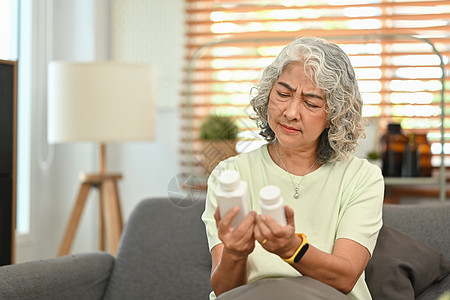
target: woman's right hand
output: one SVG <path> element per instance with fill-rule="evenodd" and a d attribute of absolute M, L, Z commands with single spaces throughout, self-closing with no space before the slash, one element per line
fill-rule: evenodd
<path fill-rule="evenodd" d="M 252 210 L 240 225 L 234 229 L 231 228 L 231 222 L 238 212 L 239 208 L 234 206 L 221 220 L 220 214 L 217 208 L 214 215 L 218 231 L 218 236 L 222 242 L 211 248 L 212 264 L 211 285 L 216 295 L 217 296 L 238 286 L 244 285 L 248 282 L 247 275 L 247 260 L 248 256 L 253 250 L 255 246 L 254 229 L 256 221 L 256 213 Z"/>
<path fill-rule="evenodd" d="M 223 250 L 235 260 L 247 259 L 248 255 L 252 252 L 255 246 L 254 229 L 257 215 L 255 211 L 251 211 L 240 225 L 233 230 L 230 226 L 232 221 L 239 211 L 239 207 L 233 207 L 221 220 L 219 210 L 217 207 L 214 215 L 218 231 L 218 235 L 224 246 Z"/>

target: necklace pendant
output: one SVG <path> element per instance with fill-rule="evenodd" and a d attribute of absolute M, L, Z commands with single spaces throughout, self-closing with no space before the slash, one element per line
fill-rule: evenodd
<path fill-rule="evenodd" d="M 295 188 L 294 198 L 297 199 L 299 198 L 298 188 Z"/>

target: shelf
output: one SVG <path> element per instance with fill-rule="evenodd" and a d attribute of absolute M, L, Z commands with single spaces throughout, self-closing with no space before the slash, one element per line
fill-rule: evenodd
<path fill-rule="evenodd" d="M 385 177 L 385 194 L 384 203 L 399 204 L 402 197 L 417 198 L 441 198 L 443 193 L 444 198 L 450 197 L 450 185 L 444 185 L 444 193 L 441 192 L 441 180 L 439 176 L 434 176 L 432 177 Z M 450 177 L 447 176 L 445 182 L 450 182 Z"/>
<path fill-rule="evenodd" d="M 439 184 L 439 178 L 437 177 L 386 177 L 384 178 L 385 182 L 385 186 L 397 186 L 420 185 L 424 185 Z"/>

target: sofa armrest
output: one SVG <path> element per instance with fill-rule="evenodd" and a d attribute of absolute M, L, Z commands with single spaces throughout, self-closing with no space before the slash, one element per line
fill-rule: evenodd
<path fill-rule="evenodd" d="M 383 219 L 384 223 L 393 227 L 413 237 L 426 243 L 444 255 L 448 259 L 450 259 L 450 231 L 450 203 L 447 202 L 443 204 L 425 204 L 421 205 L 393 204 L 384 204 L 383 209 Z"/>
<path fill-rule="evenodd" d="M 4 266 L 0 267 L 0 299 L 102 299 L 114 262 L 114 258 L 110 255 L 106 253 L 89 253 L 36 261 Z"/>

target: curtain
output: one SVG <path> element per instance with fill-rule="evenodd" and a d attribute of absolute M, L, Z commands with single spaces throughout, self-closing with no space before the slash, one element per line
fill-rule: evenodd
<path fill-rule="evenodd" d="M 441 126 L 443 117 L 444 139 L 450 135 L 449 108 L 441 109 L 441 101 L 443 91 L 445 104 L 449 102 L 448 59 L 450 55 L 450 1 L 389 1 L 381 0 L 363 1 L 337 0 L 323 1 L 295 0 L 275 1 L 253 0 L 242 1 L 232 0 L 186 0 L 186 59 L 181 105 L 182 131 L 181 164 L 187 173 L 201 175 L 206 173 L 202 161 L 202 142 L 198 134 L 202 123 L 208 115 L 231 116 L 239 127 L 238 152 L 248 151 L 263 143 L 255 124 L 249 117 L 254 112 L 249 104 L 251 89 L 257 82 L 263 68 L 270 63 L 283 47 L 298 36 L 319 36 L 336 43 L 349 55 L 357 75 L 364 102 L 363 114 L 375 127 L 375 142 L 371 150 L 380 152 L 379 141 L 389 123 L 400 123 L 404 134 L 425 134 L 433 152 L 432 164 L 436 167 L 441 164 L 442 134 Z M 450 144 L 444 141 L 445 160 L 449 160 Z M 436 51 L 442 56 L 442 61 Z"/>

